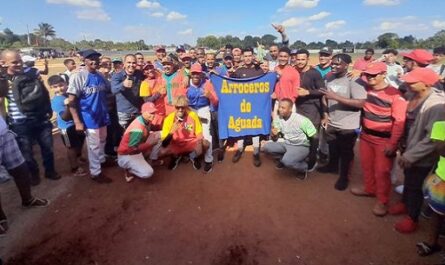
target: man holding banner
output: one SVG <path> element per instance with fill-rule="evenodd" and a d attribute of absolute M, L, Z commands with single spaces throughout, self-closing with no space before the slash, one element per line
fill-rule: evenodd
<path fill-rule="evenodd" d="M 235 163 L 239 161 L 244 150 L 244 140 L 247 138 L 252 138 L 254 149 L 254 165 L 259 167 L 261 164 L 259 153 L 260 149 L 260 135 L 270 135 L 271 113 L 271 95 L 277 79 L 276 73 L 270 73 L 264 74 L 259 66 L 253 64 L 253 51 L 251 48 L 244 51 L 244 65 L 235 71 L 235 76 L 239 79 L 229 78 L 214 74 L 210 75 L 211 80 L 219 99 L 218 124 L 218 128 L 220 139 L 236 138 L 240 139 L 237 144 L 238 149 L 232 160 Z"/>

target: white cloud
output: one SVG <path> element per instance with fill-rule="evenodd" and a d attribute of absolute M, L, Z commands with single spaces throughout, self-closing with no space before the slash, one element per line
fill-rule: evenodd
<path fill-rule="evenodd" d="M 90 7 L 97 8 L 101 7 L 101 2 L 98 0 L 47 0 L 47 3 L 54 4 L 65 4 L 77 6 L 86 7 Z"/>
<path fill-rule="evenodd" d="M 78 19 L 87 20 L 104 21 L 108 21 L 112 19 L 110 17 L 104 10 L 100 9 L 88 9 L 84 10 L 78 11 L 76 12 L 76 16 Z"/>
<path fill-rule="evenodd" d="M 139 8 L 152 9 L 157 9 L 161 7 L 161 5 L 160 3 L 155 1 L 141 0 L 135 5 Z"/>
<path fill-rule="evenodd" d="M 432 22 L 432 26 L 435 28 L 440 29 L 445 29 L 445 21 L 435 20 Z M 1 23 L 1 19 L 0 17 L 0 21 Z"/>
<path fill-rule="evenodd" d="M 305 21 L 303 18 L 292 17 L 294 18 L 290 18 L 282 22 L 281 25 L 282 25 L 287 28 L 294 27 L 301 25 L 306 22 Z"/>
<path fill-rule="evenodd" d="M 323 11 L 319 13 L 311 16 L 308 18 L 311 22 L 312 21 L 320 20 L 329 16 L 331 13 Z"/>
<path fill-rule="evenodd" d="M 178 12 L 174 11 L 172 11 L 168 13 L 166 17 L 168 21 L 179 20 L 187 18 L 187 16 Z"/>
<path fill-rule="evenodd" d="M 325 28 L 329 30 L 336 29 L 337 29 L 346 24 L 347 23 L 343 20 L 338 20 L 330 22 L 329 22 L 325 24 Z"/>
<path fill-rule="evenodd" d="M 365 0 L 363 3 L 366 5 L 375 5 L 392 6 L 398 5 L 400 4 L 400 0 Z"/>
<path fill-rule="evenodd" d="M 427 32 L 431 30 L 431 26 L 424 23 L 424 21 L 412 16 L 404 16 L 406 17 L 397 18 L 395 17 L 383 20 L 373 29 L 379 32 L 389 32 L 389 31 L 400 34 L 411 34 L 414 32 Z M 433 24 L 434 27 L 434 21 Z"/>
<path fill-rule="evenodd" d="M 329 38 L 334 36 L 334 33 L 332 32 L 323 32 L 319 34 L 318 33 L 318 37 L 323 38 Z"/>
<path fill-rule="evenodd" d="M 312 8 L 317 6 L 319 1 L 320 0 L 288 0 L 285 5 L 284 8 L 284 9 L 289 8 Z"/>
<path fill-rule="evenodd" d="M 183 31 L 179 31 L 178 34 L 183 35 L 191 35 L 193 33 L 193 29 L 191 28 L 189 28 Z"/>
<path fill-rule="evenodd" d="M 380 23 L 379 28 L 380 30 L 385 31 L 392 30 L 400 28 L 403 24 L 404 23 L 398 22 L 388 21 L 384 21 Z"/>
<path fill-rule="evenodd" d="M 314 33 L 320 31 L 316 28 L 315 28 L 311 27 L 313 28 L 309 28 L 305 31 L 308 33 Z"/>
<path fill-rule="evenodd" d="M 163 17 L 165 14 L 162 12 L 153 12 L 155 13 L 151 13 L 150 16 L 155 17 Z"/>

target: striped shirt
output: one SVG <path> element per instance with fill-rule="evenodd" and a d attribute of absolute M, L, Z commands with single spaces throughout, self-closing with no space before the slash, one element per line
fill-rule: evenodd
<path fill-rule="evenodd" d="M 12 88 L 12 83 L 13 82 L 9 81 L 9 88 L 8 93 L 6 97 L 7 99 L 7 107 L 9 122 L 13 124 L 15 123 L 19 123 L 26 119 L 26 117 L 19 109 L 14 98 Z"/>
<path fill-rule="evenodd" d="M 389 144 L 393 146 L 397 145 L 403 133 L 405 124 L 406 116 L 407 102 L 401 95 L 400 91 L 392 86 L 388 86 L 387 88 L 380 90 L 369 90 L 367 96 L 363 109 L 363 117 L 362 121 L 363 131 L 362 137 L 367 137 L 367 135 L 376 136 L 389 139 Z"/>

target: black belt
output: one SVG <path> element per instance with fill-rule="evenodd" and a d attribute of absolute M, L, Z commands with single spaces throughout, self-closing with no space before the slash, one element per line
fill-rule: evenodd
<path fill-rule="evenodd" d="M 390 138 L 391 136 L 391 132 L 383 132 L 377 131 L 367 128 L 363 126 L 362 129 L 364 132 L 370 135 L 382 138 Z"/>

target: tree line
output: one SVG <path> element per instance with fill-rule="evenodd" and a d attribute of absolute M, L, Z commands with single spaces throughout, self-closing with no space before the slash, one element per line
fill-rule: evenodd
<path fill-rule="evenodd" d="M 36 29 L 31 33 L 27 34 L 15 34 L 10 28 L 5 28 L 0 34 L 0 49 L 11 48 L 20 48 L 32 46 L 39 47 L 51 47 L 60 48 L 64 50 L 93 48 L 103 50 L 149 50 L 153 48 L 153 45 L 147 45 L 144 40 L 121 42 L 108 41 L 99 39 L 71 42 L 57 37 L 56 32 L 53 26 L 47 23 L 40 23 Z M 295 49 L 299 48 L 314 49 L 318 49 L 327 46 L 337 49 L 348 47 L 355 47 L 356 49 L 377 48 L 383 49 L 390 48 L 401 49 L 424 48 L 434 48 L 445 44 L 445 30 L 440 30 L 431 37 L 424 39 L 418 39 L 411 35 L 401 37 L 394 33 L 385 33 L 378 36 L 377 40 L 362 42 L 353 42 L 348 40 L 341 42 L 329 39 L 323 42 L 320 41 L 308 43 L 298 40 L 290 44 L 290 48 Z M 211 35 L 197 38 L 197 47 L 206 47 L 212 49 L 219 49 L 227 44 L 230 44 L 235 47 L 256 47 L 258 43 L 267 47 L 273 44 L 281 41 L 275 36 L 270 34 L 266 34 L 260 37 L 248 35 L 241 39 L 240 37 L 229 35 L 219 37 Z M 191 45 L 183 44 L 187 49 Z M 172 44 L 166 47 L 173 47 L 176 45 Z"/>

